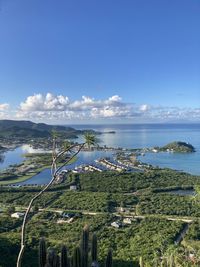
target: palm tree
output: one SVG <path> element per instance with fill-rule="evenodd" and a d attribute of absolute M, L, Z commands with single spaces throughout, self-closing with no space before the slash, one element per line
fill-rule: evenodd
<path fill-rule="evenodd" d="M 95 135 L 89 132 L 86 132 L 84 135 L 85 144 L 88 148 L 92 148 L 90 147 L 93 146 L 97 145 L 99 141 Z"/>
<path fill-rule="evenodd" d="M 96 144 L 97 144 L 97 139 L 95 135 L 90 133 L 86 133 L 84 136 L 84 142 L 81 144 L 69 144 L 69 142 L 65 142 L 64 145 L 63 149 L 60 150 L 62 151 L 57 152 L 56 142 L 58 136 L 56 132 L 53 132 L 52 135 L 53 144 L 52 145 L 52 154 L 51 175 L 51 179 L 49 183 L 38 193 L 31 199 L 27 208 L 24 216 L 23 221 L 21 232 L 21 244 L 20 249 L 17 260 L 17 267 L 21 267 L 21 263 L 25 248 L 26 226 L 28 219 L 28 215 L 29 215 L 34 202 L 37 199 L 49 188 L 58 176 L 63 167 L 67 165 L 71 160 L 75 158 L 82 149 L 86 146 L 90 148 Z M 58 163 L 60 159 L 65 159 L 63 164 L 62 164 L 58 167 L 57 168 L 57 163 Z M 77 149 L 75 152 L 71 152 L 76 148 Z"/>

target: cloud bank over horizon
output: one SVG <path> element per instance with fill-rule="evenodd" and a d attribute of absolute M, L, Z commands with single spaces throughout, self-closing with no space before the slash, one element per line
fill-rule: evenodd
<path fill-rule="evenodd" d="M 89 96 L 84 96 L 80 99 L 72 100 L 67 96 L 61 95 L 55 95 L 51 93 L 43 94 L 39 93 L 27 97 L 23 102 L 21 102 L 15 110 L 11 109 L 11 105 L 7 103 L 0 103 L 0 119 L 11 119 L 32 120 L 37 122 L 62 123 L 70 122 L 71 123 L 112 123 L 120 123 L 127 122 L 125 123 L 171 122 L 200 122 L 200 108 L 167 107 L 163 106 L 155 106 L 145 103 L 137 104 L 132 102 L 128 103 L 124 102 L 119 95 L 114 95 L 104 99 L 96 99 Z"/>

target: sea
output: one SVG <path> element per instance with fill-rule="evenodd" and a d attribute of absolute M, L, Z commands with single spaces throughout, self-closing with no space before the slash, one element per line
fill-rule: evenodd
<path fill-rule="evenodd" d="M 171 168 L 179 171 L 183 171 L 195 175 L 200 175 L 200 124 L 121 124 L 99 125 L 87 125 L 69 125 L 72 127 L 83 130 L 84 129 L 91 129 L 102 133 L 98 135 L 99 145 L 117 148 L 119 147 L 124 148 L 151 148 L 157 146 L 163 146 L 174 141 L 183 141 L 192 144 L 195 148 L 197 152 L 191 153 L 176 153 L 162 152 L 158 153 L 148 152 L 138 158 L 143 162 L 164 168 Z M 12 151 L 8 151 L 4 156 L 4 160 L 0 164 L 0 170 L 4 169 L 11 164 L 18 164 L 23 160 L 22 155 L 23 153 L 34 152 L 29 146 L 25 145 Z M 112 152 L 97 151 L 95 152 L 81 152 L 76 163 L 67 168 L 73 168 L 81 164 L 86 164 L 93 163 L 95 159 L 102 157 L 112 157 Z M 27 180 L 19 184 L 42 184 L 47 183 L 50 179 L 50 170 L 47 169 Z M 84 137 L 80 136 L 74 141 L 82 142 Z"/>
<path fill-rule="evenodd" d="M 196 152 L 192 153 L 169 153 L 165 152 L 159 153 L 146 153 L 145 156 L 140 157 L 140 161 L 141 160 L 146 163 L 161 167 L 167 167 L 181 171 L 192 173 L 190 174 L 200 175 L 200 124 L 191 124 L 186 124 L 121 124 L 99 125 L 73 125 L 71 126 L 77 129 L 93 129 L 97 131 L 104 133 L 100 135 L 99 134 L 100 144 L 114 147 L 133 148 L 149 148 L 157 146 L 163 146 L 171 142 L 176 141 L 180 141 L 187 142 L 191 144 L 196 148 Z M 116 132 L 113 134 L 108 132 L 114 131 Z M 81 138 L 78 140 L 81 141 Z"/>

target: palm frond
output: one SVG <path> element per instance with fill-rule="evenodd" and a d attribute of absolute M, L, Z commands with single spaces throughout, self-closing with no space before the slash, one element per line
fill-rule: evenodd
<path fill-rule="evenodd" d="M 90 148 L 92 146 L 94 146 L 98 144 L 99 142 L 98 138 L 93 134 L 88 132 L 84 134 L 84 143 Z"/>

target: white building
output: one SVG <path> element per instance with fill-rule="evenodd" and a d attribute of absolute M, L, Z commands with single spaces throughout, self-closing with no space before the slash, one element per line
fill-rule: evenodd
<path fill-rule="evenodd" d="M 16 212 L 10 215 L 12 216 L 10 217 L 14 218 L 18 218 L 23 217 L 25 213 L 20 212 Z"/>
<path fill-rule="evenodd" d="M 131 224 L 132 222 L 133 221 L 129 218 L 124 218 L 123 221 L 124 224 Z"/>
<path fill-rule="evenodd" d="M 63 219 L 58 219 L 57 222 L 57 224 L 60 224 L 67 223 L 67 221 Z"/>
<path fill-rule="evenodd" d="M 157 153 L 158 153 L 158 150 L 156 149 L 152 149 L 152 152 Z"/>
<path fill-rule="evenodd" d="M 112 226 L 116 228 L 118 228 L 122 225 L 118 222 L 112 222 L 111 225 Z"/>

